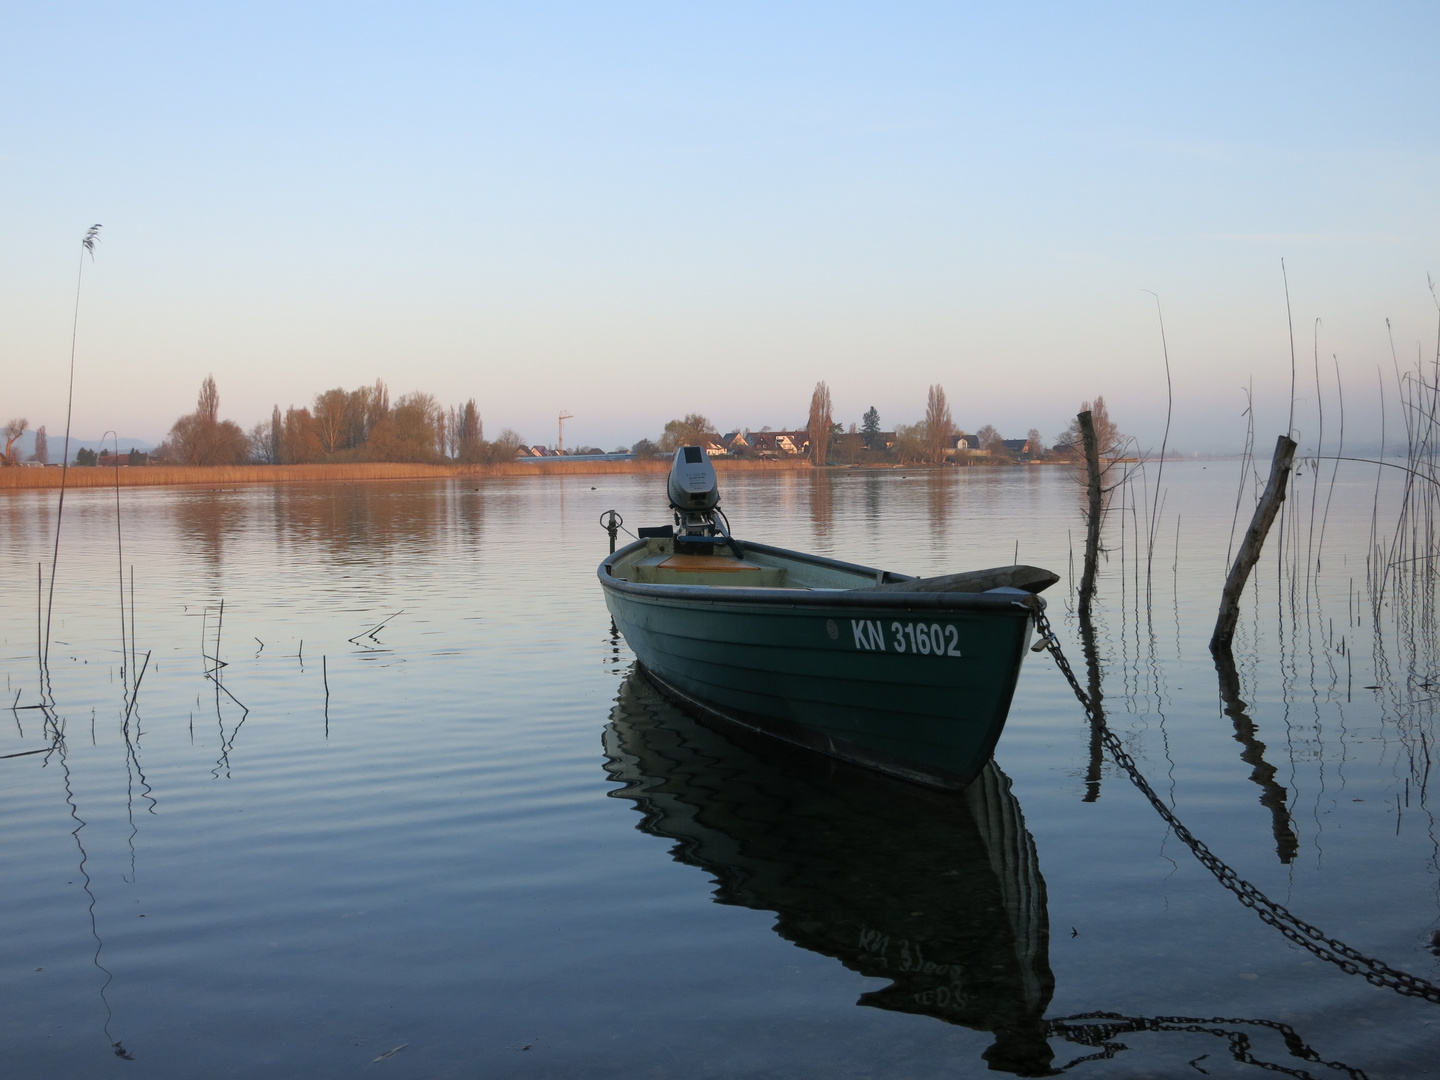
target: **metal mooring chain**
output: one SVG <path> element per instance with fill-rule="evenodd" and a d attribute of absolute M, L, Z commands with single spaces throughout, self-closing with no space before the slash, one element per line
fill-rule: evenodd
<path fill-rule="evenodd" d="M 1322 932 L 1261 892 L 1257 887 L 1242 878 L 1187 829 L 1144 779 L 1133 759 L 1094 708 L 1077 679 L 1044 612 L 1036 606 L 1034 613 L 1037 630 L 1091 721 L 1098 726 L 1103 742 L 1114 760 L 1193 854 L 1242 904 L 1254 910 L 1259 918 L 1296 944 L 1350 974 L 1361 974 L 1371 984 L 1440 1004 L 1440 986 L 1369 957 Z"/>
<path fill-rule="evenodd" d="M 1100 1047 L 1102 1052 L 1077 1059 L 1063 1068 L 1068 1069 L 1084 1061 L 1113 1058 L 1126 1045 L 1112 1041 L 1119 1035 L 1150 1031 L 1174 1031 L 1209 1034 L 1226 1039 L 1235 1060 L 1267 1070 L 1313 1080 L 1310 1073 L 1256 1058 L 1251 1051 L 1252 1044 L 1245 1032 L 1227 1029 L 1243 1026 L 1256 1026 L 1270 1029 L 1281 1035 L 1291 1055 L 1347 1074 L 1355 1080 L 1366 1080 L 1365 1072 L 1337 1061 L 1327 1061 L 1303 1041 L 1293 1027 L 1276 1021 L 1234 1018 L 1148 1017 L 1131 1017 L 1109 1012 L 1090 1012 L 1047 1021 L 1050 1033 L 1080 1044 Z M 1106 1020 L 1105 1024 L 1073 1023 L 1074 1021 Z"/>

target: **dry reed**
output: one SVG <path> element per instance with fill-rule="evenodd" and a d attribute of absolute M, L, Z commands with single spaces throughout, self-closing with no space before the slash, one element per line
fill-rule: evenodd
<path fill-rule="evenodd" d="M 70 468 L 67 487 L 138 486 L 209 486 L 257 483 L 313 482 L 353 482 L 379 480 L 406 480 L 458 477 L 507 477 L 541 475 L 602 475 L 668 472 L 669 459 L 638 461 L 568 461 L 556 460 L 479 465 L 396 463 L 357 463 L 290 465 L 183 466 L 149 466 L 123 467 L 116 471 L 99 468 Z M 50 489 L 61 486 L 60 469 L 19 467 L 0 469 L 0 490 Z M 719 471 L 797 471 L 812 468 L 804 461 L 754 461 L 717 459 L 715 463 Z"/>

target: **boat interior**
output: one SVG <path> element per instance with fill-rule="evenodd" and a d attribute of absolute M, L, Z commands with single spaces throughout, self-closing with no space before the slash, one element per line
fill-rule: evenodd
<path fill-rule="evenodd" d="M 643 546 L 618 557 L 610 566 L 613 577 L 639 584 L 700 585 L 719 587 L 815 589 L 852 589 L 876 586 L 882 578 L 903 580 L 902 576 L 857 567 L 852 569 L 836 564 L 815 563 L 775 555 L 749 545 L 741 546 L 741 558 L 726 544 L 708 544 L 706 552 L 676 551 L 676 541 L 670 538 L 647 537 Z M 680 547 L 689 548 L 694 545 L 681 540 Z"/>
<path fill-rule="evenodd" d="M 733 543 L 724 537 L 649 537 L 618 554 L 607 566 L 614 577 L 638 584 L 819 590 L 867 590 L 905 592 L 1007 592 L 1038 593 L 1058 581 L 1058 575 L 1044 569 L 1019 564 L 927 578 L 918 578 L 757 545 Z"/>

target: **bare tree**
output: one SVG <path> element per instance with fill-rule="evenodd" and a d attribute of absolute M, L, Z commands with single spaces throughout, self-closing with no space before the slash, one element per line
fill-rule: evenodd
<path fill-rule="evenodd" d="M 443 452 L 445 420 L 444 410 L 432 395 L 418 391 L 401 396 L 387 418 L 378 423 L 367 443 L 367 455 L 371 460 L 403 462 L 432 462 Z"/>
<path fill-rule="evenodd" d="M 831 395 L 826 382 L 822 380 L 817 383 L 812 394 L 807 425 L 810 458 L 812 465 L 823 465 L 827 460 L 833 424 Z"/>
<path fill-rule="evenodd" d="M 323 451 L 313 418 L 308 409 L 291 407 L 286 411 L 283 422 L 278 457 L 281 464 L 307 464 L 318 460 Z"/>
<path fill-rule="evenodd" d="M 10 420 L 6 425 L 4 431 L 6 442 L 2 463 L 7 466 L 18 464 L 19 456 L 13 450 L 14 445 L 29 428 L 28 418 L 16 418 Z"/>
<path fill-rule="evenodd" d="M 489 454 L 490 460 L 501 463 L 513 461 L 521 447 L 525 445 L 523 437 L 513 429 L 505 428 L 501 432 L 498 438 L 489 447 Z"/>
<path fill-rule="evenodd" d="M 220 421 L 218 417 L 219 395 L 212 375 L 203 381 L 194 412 L 177 420 L 168 435 L 165 445 L 168 455 L 186 465 L 224 465 L 242 463 L 247 455 L 247 439 L 241 428 L 232 421 Z"/>
<path fill-rule="evenodd" d="M 924 459 L 928 442 L 928 435 L 923 421 L 913 425 L 897 425 L 894 432 L 894 440 L 891 450 L 899 464 L 917 463 Z"/>
<path fill-rule="evenodd" d="M 453 405 L 444 410 L 444 435 L 442 441 L 442 455 L 455 460 L 458 456 L 458 445 L 460 418 L 458 409 Z"/>
<path fill-rule="evenodd" d="M 348 392 L 345 413 L 344 433 L 340 443 L 343 448 L 352 448 L 361 446 L 367 441 L 370 428 L 370 408 L 374 389 L 367 386 Z"/>
<path fill-rule="evenodd" d="M 708 436 L 715 432 L 714 426 L 708 418 L 699 413 L 688 413 L 681 419 L 673 420 L 667 423 L 659 443 L 660 450 L 665 453 L 672 453 L 680 446 L 702 444 Z"/>
<path fill-rule="evenodd" d="M 1129 437 L 1120 432 L 1118 426 L 1109 416 L 1103 396 L 1097 396 L 1093 402 L 1082 402 L 1079 412 L 1091 411 L 1100 456 L 1114 459 L 1121 456 Z M 1056 441 L 1058 446 L 1068 448 L 1070 453 L 1079 455 L 1082 451 L 1082 439 L 1077 418 L 1058 436 Z"/>
<path fill-rule="evenodd" d="M 1027 434 L 1030 458 L 1037 460 L 1043 460 L 1047 454 L 1043 436 L 1037 428 L 1031 428 Z"/>
<path fill-rule="evenodd" d="M 378 424 L 389 416 L 391 409 L 389 391 L 383 380 L 377 378 L 367 397 L 367 407 L 364 438 L 367 440 Z"/>
<path fill-rule="evenodd" d="M 461 462 L 472 463 L 482 460 L 484 454 L 483 425 L 475 401 L 472 397 L 457 413 L 454 457 Z"/>
<path fill-rule="evenodd" d="M 943 387 L 938 384 L 932 384 L 928 391 L 925 417 L 927 452 L 929 460 L 936 463 L 943 462 L 947 448 L 954 434 L 954 424 Z"/>
<path fill-rule="evenodd" d="M 48 441 L 46 427 L 42 425 L 36 429 L 34 451 L 30 460 L 43 464 L 48 464 Z"/>
<path fill-rule="evenodd" d="M 326 452 L 332 454 L 343 447 L 351 395 L 342 388 L 338 387 L 319 394 L 315 397 L 313 415 L 319 436 Z"/>
<path fill-rule="evenodd" d="M 273 418 L 256 423 L 247 436 L 247 458 L 253 464 L 277 464 L 274 454 Z"/>

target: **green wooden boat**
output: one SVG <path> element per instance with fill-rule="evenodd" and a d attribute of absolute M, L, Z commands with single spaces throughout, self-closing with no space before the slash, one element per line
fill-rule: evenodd
<path fill-rule="evenodd" d="M 598 570 L 609 612 L 648 676 L 668 697 L 697 715 L 747 727 L 814 750 L 919 783 L 946 788 L 966 787 L 989 759 L 1003 728 L 1041 599 L 1035 594 L 1058 579 L 1048 571 L 1019 565 L 926 580 L 733 538 L 723 523 L 713 468 L 697 447 L 678 449 L 669 485 L 676 526 L 642 531 L 640 540 L 609 555 Z"/>

